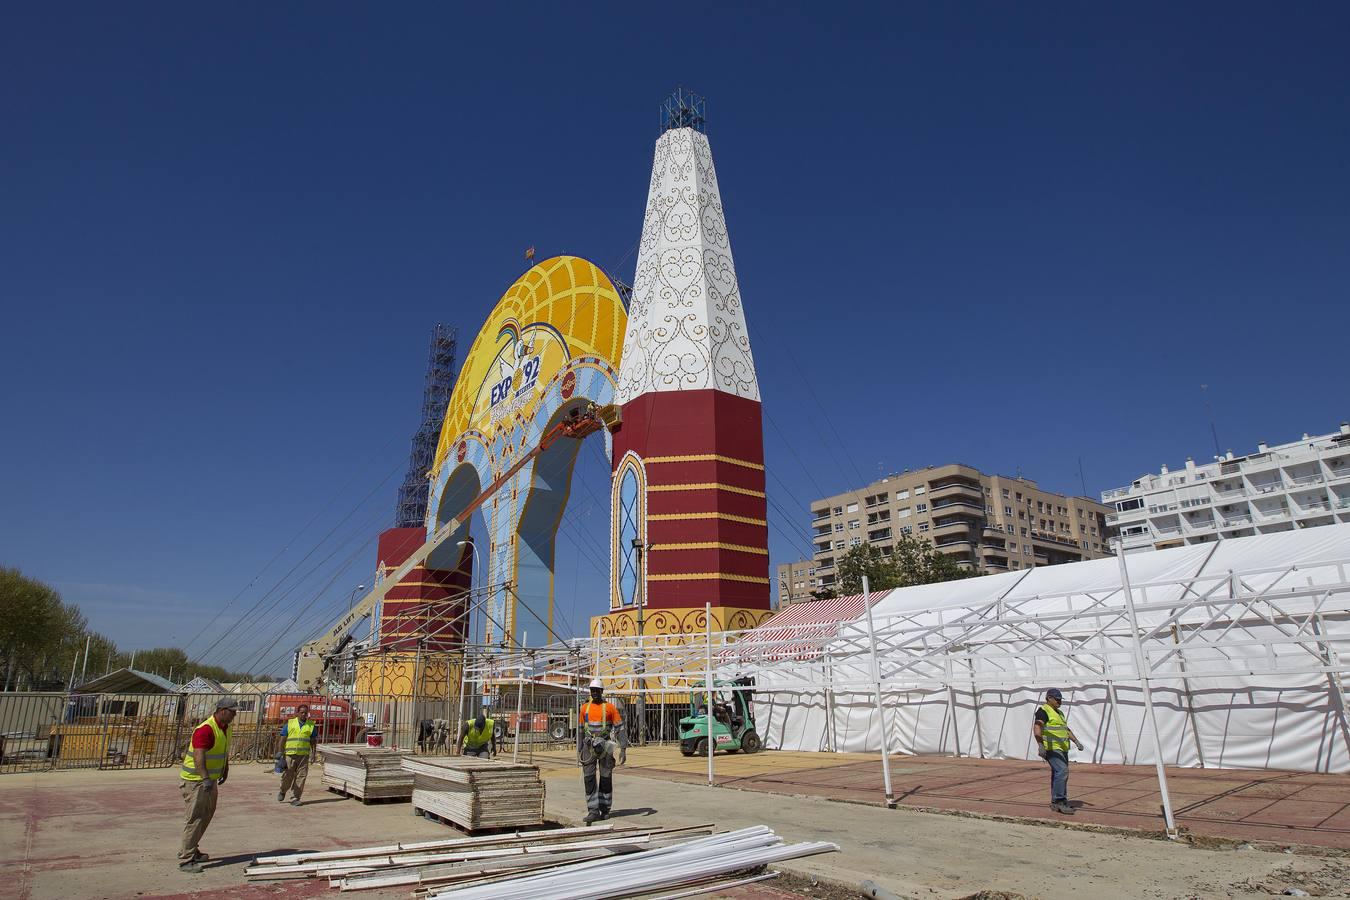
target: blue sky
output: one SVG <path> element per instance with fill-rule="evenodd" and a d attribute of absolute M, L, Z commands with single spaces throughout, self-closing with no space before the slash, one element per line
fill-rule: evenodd
<path fill-rule="evenodd" d="M 725 8 L 721 5 L 587 7 L 298 4 L 12 7 L 0 36 L 0 409 L 0 561 L 52 582 L 125 647 L 189 642 L 216 662 L 257 667 L 319 626 L 375 564 L 370 539 L 388 522 L 419 405 L 428 329 L 445 320 L 468 340 L 522 265 L 522 249 L 585 255 L 631 279 L 661 99 L 678 83 L 707 94 L 713 144 L 765 402 L 775 563 L 805 552 L 806 503 L 882 472 L 958 460 L 1078 492 L 1080 456 L 1089 493 L 1214 450 L 1199 385 L 1207 383 L 1221 443 L 1238 451 L 1333 428 L 1350 414 L 1345 338 L 1350 331 L 1350 56 L 1343 47 L 1350 15 L 1343 4 L 1134 4 L 1114 10 L 979 4 Z M 586 448 L 562 543 L 557 605 L 576 628 L 605 605 L 605 469 L 594 446 Z"/>

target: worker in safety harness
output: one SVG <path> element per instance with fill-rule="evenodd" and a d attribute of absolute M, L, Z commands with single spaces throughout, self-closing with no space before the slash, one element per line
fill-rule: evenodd
<path fill-rule="evenodd" d="M 472 722 L 465 724 L 461 729 L 460 738 L 457 745 L 461 755 L 480 757 L 496 756 L 497 744 L 494 720 L 480 711 Z"/>
<path fill-rule="evenodd" d="M 296 716 L 288 720 L 282 731 L 284 746 L 284 769 L 277 798 L 282 803 L 288 790 L 292 792 L 291 806 L 299 806 L 306 780 L 309 764 L 317 745 L 316 722 L 308 718 L 310 709 L 307 704 L 302 704 L 296 708 Z"/>
<path fill-rule="evenodd" d="M 1046 693 L 1046 702 L 1037 708 L 1033 724 L 1033 733 L 1039 748 L 1039 755 L 1049 763 L 1051 771 L 1051 809 L 1062 814 L 1074 815 L 1074 809 L 1068 804 L 1067 789 L 1069 763 L 1068 754 L 1071 740 L 1081 752 L 1084 746 L 1073 733 L 1061 711 L 1062 693 L 1058 688 L 1050 688 Z"/>
<path fill-rule="evenodd" d="M 627 736 L 618 707 L 604 700 L 602 682 L 597 678 L 590 683 L 590 700 L 582 705 L 577 729 L 579 760 L 582 765 L 588 812 L 584 821 L 588 825 L 609 815 L 613 798 L 612 772 L 616 764 L 622 765 L 626 762 Z"/>
<path fill-rule="evenodd" d="M 238 702 L 228 697 L 217 701 L 215 712 L 198 726 L 194 730 L 180 769 L 180 787 L 186 810 L 186 818 L 178 858 L 180 872 L 201 873 L 203 862 L 210 858 L 197 846 L 213 817 L 217 803 L 218 785 L 224 785 L 229 773 L 229 726 L 236 714 Z"/>

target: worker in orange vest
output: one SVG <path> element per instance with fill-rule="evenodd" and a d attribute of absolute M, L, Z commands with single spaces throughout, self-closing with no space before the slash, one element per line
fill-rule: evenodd
<path fill-rule="evenodd" d="M 588 812 L 584 821 L 588 825 L 609 815 L 613 797 L 612 773 L 616 763 L 621 766 L 626 762 L 627 736 L 618 707 L 603 699 L 603 683 L 597 678 L 590 683 L 590 700 L 582 705 L 578 725 L 578 738 L 579 760 L 582 765 Z"/>

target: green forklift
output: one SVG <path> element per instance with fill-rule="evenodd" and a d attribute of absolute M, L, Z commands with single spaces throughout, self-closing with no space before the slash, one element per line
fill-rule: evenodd
<path fill-rule="evenodd" d="M 751 712 L 752 682 L 751 678 L 740 678 L 733 681 L 714 680 L 712 730 L 715 742 L 715 751 L 756 753 L 763 748 L 763 742 L 756 730 Z M 683 756 L 707 755 L 709 730 L 707 710 L 708 694 L 703 682 L 698 682 L 691 692 L 690 716 L 680 719 L 680 751 Z"/>

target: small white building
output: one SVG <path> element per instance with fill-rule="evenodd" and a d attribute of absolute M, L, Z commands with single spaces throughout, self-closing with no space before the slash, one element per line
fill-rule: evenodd
<path fill-rule="evenodd" d="M 1253 454 L 1235 458 L 1231 451 L 1209 464 L 1197 466 L 1189 457 L 1183 469 L 1173 470 L 1164 465 L 1158 474 L 1143 475 L 1127 486 L 1102 492 L 1102 501 L 1117 510 L 1106 521 L 1119 529 L 1115 546 L 1124 550 L 1157 549 L 1350 521 L 1350 424 L 1341 423 L 1339 431 L 1271 447 L 1262 442 Z"/>

